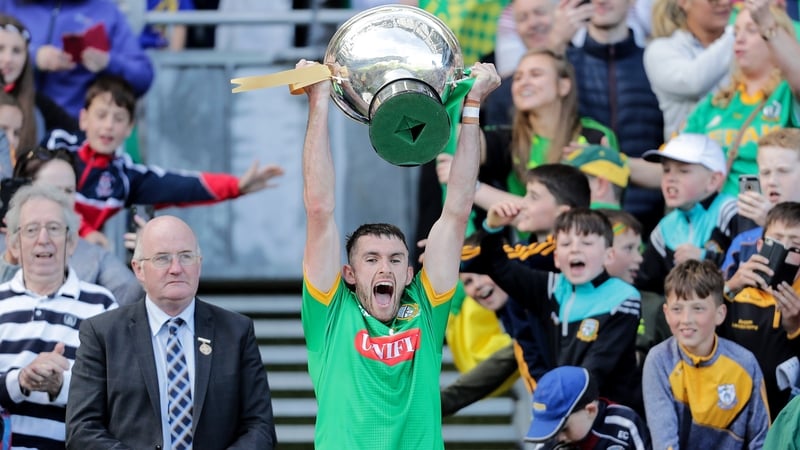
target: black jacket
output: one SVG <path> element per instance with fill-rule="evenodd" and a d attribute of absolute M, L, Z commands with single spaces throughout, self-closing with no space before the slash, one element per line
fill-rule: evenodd
<path fill-rule="evenodd" d="M 629 32 L 625 40 L 612 44 L 599 43 L 587 34 L 583 48 L 569 47 L 567 57 L 575 68 L 578 88 L 579 112 L 581 116 L 590 117 L 611 128 L 616 134 L 622 151 L 632 157 L 640 157 L 644 151 L 658 148 L 663 142 L 663 117 L 656 97 L 652 90 L 643 65 L 643 49 L 636 44 L 633 33 Z M 663 202 L 660 191 L 629 187 L 625 193 L 624 208 L 642 220 L 648 233 L 663 215 Z"/>

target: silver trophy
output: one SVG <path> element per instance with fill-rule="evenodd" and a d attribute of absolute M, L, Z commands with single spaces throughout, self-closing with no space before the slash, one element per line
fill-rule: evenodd
<path fill-rule="evenodd" d="M 332 97 L 336 105 L 347 115 L 357 121 L 368 124 L 371 143 L 379 155 L 392 164 L 404 166 L 418 165 L 432 160 L 446 145 L 450 137 L 450 121 L 442 101 L 448 97 L 456 82 L 464 76 L 463 58 L 459 44 L 453 32 L 438 18 L 419 8 L 401 5 L 391 5 L 369 9 L 351 18 L 340 27 L 330 41 L 324 57 L 324 64 L 331 68 L 333 88 Z"/>

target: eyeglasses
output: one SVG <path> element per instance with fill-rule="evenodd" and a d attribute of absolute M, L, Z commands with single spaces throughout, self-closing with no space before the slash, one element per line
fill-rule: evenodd
<path fill-rule="evenodd" d="M 200 256 L 193 252 L 183 252 L 175 254 L 163 253 L 157 254 L 151 257 L 139 258 L 140 261 L 150 261 L 154 268 L 165 268 L 171 266 L 174 259 L 176 256 L 180 266 L 185 267 L 195 265 L 199 260 Z"/>
<path fill-rule="evenodd" d="M 26 238 L 31 239 L 38 237 L 42 229 L 45 229 L 49 237 L 54 238 L 64 236 L 70 227 L 58 222 L 49 222 L 43 225 L 38 223 L 32 223 L 16 229 L 16 231 Z"/>

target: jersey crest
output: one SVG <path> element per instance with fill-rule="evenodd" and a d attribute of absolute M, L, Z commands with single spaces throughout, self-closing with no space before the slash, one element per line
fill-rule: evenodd
<path fill-rule="evenodd" d="M 718 398 L 718 406 L 720 409 L 727 410 L 733 408 L 737 402 L 735 386 L 732 384 L 723 384 L 717 386 Z"/>
<path fill-rule="evenodd" d="M 762 109 L 762 119 L 765 121 L 772 121 L 774 122 L 780 120 L 782 108 L 781 102 L 774 100 L 771 102 Z"/>
<path fill-rule="evenodd" d="M 392 366 L 405 361 L 411 360 L 419 346 L 420 336 L 421 332 L 419 328 L 415 328 L 404 332 L 389 336 L 382 336 L 374 337 L 370 336 L 366 330 L 362 330 L 357 333 L 354 343 L 358 352 L 366 358 L 381 362 L 387 365 Z"/>
<path fill-rule="evenodd" d="M 419 305 L 411 303 L 413 304 L 404 304 L 399 307 L 396 317 L 399 320 L 411 320 L 419 315 Z"/>
<path fill-rule="evenodd" d="M 103 172 L 97 185 L 95 189 L 96 195 L 99 198 L 106 198 L 112 195 L 113 189 L 113 176 L 108 172 Z"/>
<path fill-rule="evenodd" d="M 581 323 L 578 330 L 577 337 L 580 340 L 586 342 L 591 342 L 596 340 L 598 335 L 599 327 L 599 321 L 595 319 L 584 319 Z"/>

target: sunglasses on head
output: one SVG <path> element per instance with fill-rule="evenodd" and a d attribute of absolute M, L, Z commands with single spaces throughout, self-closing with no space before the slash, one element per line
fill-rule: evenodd
<path fill-rule="evenodd" d="M 13 24 L 9 23 L 4 25 L 0 25 L 0 28 L 4 29 L 4 30 L 9 32 L 13 32 L 22 36 L 26 43 L 30 43 L 31 37 L 29 32 L 25 28 L 21 29 Z"/>

